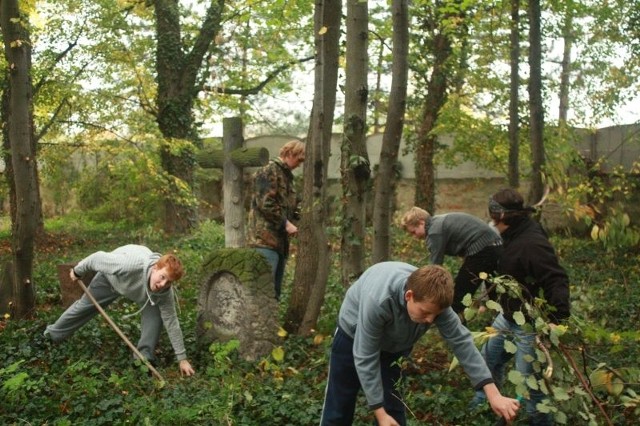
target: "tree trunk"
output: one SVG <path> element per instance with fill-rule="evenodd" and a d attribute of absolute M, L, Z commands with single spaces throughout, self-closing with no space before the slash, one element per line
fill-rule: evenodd
<path fill-rule="evenodd" d="M 370 168 L 366 144 L 367 128 L 366 120 L 368 91 L 367 79 L 368 75 L 368 4 L 359 0 L 347 0 L 346 39 L 345 124 L 341 152 L 341 167 L 343 198 L 342 204 L 343 212 L 341 247 L 341 260 L 342 282 L 345 287 L 364 271 L 366 220 L 366 203 L 369 192 Z"/>
<path fill-rule="evenodd" d="M 156 63 L 158 87 L 157 100 L 157 122 L 166 142 L 161 150 L 161 161 L 163 169 L 167 172 L 171 190 L 165 202 L 165 231 L 169 233 L 183 233 L 189 230 L 196 224 L 196 204 L 190 201 L 190 195 L 178 190 L 186 184 L 188 188 L 193 188 L 195 160 L 194 155 L 197 136 L 194 126 L 193 105 L 199 90 L 196 80 L 205 55 L 219 30 L 222 13 L 225 4 L 224 0 L 212 1 L 191 51 L 186 52 L 181 37 L 179 3 L 175 0 L 154 0 L 156 29 Z M 178 148 L 175 143 L 177 139 L 180 143 Z"/>
<path fill-rule="evenodd" d="M 530 139 L 532 155 L 532 165 L 531 186 L 529 196 L 529 201 L 533 203 L 541 199 L 544 192 L 543 181 L 542 175 L 545 161 L 545 153 L 543 136 L 544 130 L 544 114 L 542 98 L 541 53 L 541 23 L 540 0 L 531 0 L 528 7 L 530 26 L 529 41 L 530 45 L 529 54 L 530 77 L 529 90 L 530 118 Z"/>
<path fill-rule="evenodd" d="M 14 174 L 12 163 L 11 144 L 9 133 L 9 124 L 6 124 L 2 129 L 5 168 L 4 173 L 7 183 L 9 202 L 10 219 L 12 224 L 16 222 L 16 192 Z M 3 123 L 9 123 L 10 112 L 10 88 L 9 73 L 2 76 L 2 103 L 1 110 Z"/>
<path fill-rule="evenodd" d="M 392 213 L 392 202 L 395 195 L 395 186 L 398 178 L 396 167 L 403 130 L 406 105 L 408 73 L 409 22 L 408 7 L 408 0 L 392 0 L 393 35 L 392 68 L 392 80 L 389 106 L 383 138 L 377 176 L 375 182 L 375 189 L 373 211 L 373 230 L 374 234 L 372 259 L 372 263 L 376 263 L 390 259 L 390 228 Z"/>
<path fill-rule="evenodd" d="M 566 126 L 569 107 L 569 97 L 571 66 L 571 55 L 573 43 L 573 10 L 571 5 L 566 5 L 566 13 L 562 36 L 564 41 L 561 77 L 560 81 L 559 96 L 559 125 L 561 129 Z"/>
<path fill-rule="evenodd" d="M 417 138 L 416 161 L 416 180 L 415 205 L 435 214 L 436 207 L 435 198 L 435 168 L 434 161 L 437 139 L 431 132 L 435 127 L 439 111 L 446 102 L 448 82 L 447 62 L 452 54 L 451 41 L 443 30 L 435 35 L 434 44 L 434 61 L 432 73 L 428 83 L 422 118 Z"/>
<path fill-rule="evenodd" d="M 380 44 L 377 56 L 377 63 L 375 72 L 376 74 L 376 83 L 373 95 L 372 106 L 373 104 L 372 115 L 372 134 L 377 134 L 381 132 L 380 117 L 382 113 L 383 102 L 381 102 L 383 92 L 382 89 L 382 83 L 383 65 L 386 59 L 385 52 L 385 44 L 380 39 Z"/>
<path fill-rule="evenodd" d="M 36 232 L 41 214 L 38 187 L 35 145 L 35 135 L 33 127 L 31 68 L 31 43 L 25 16 L 21 16 L 17 0 L 2 0 L 0 7 L 0 21 L 9 73 L 9 89 L 7 126 L 9 143 L 11 148 L 11 164 L 13 171 L 13 182 L 15 186 L 15 218 L 12 224 L 12 246 L 13 270 L 12 279 L 14 304 L 12 305 L 13 315 L 18 318 L 25 318 L 31 315 L 35 308 L 35 288 L 32 275 Z"/>
<path fill-rule="evenodd" d="M 509 185 L 514 188 L 518 188 L 520 183 L 519 178 L 519 92 L 520 79 L 519 77 L 520 47 L 520 37 L 519 33 L 520 27 L 520 4 L 519 0 L 511 0 L 511 16 L 510 47 L 510 92 L 509 115 L 509 125 L 508 129 L 509 143 L 508 172 L 508 177 Z"/>
<path fill-rule="evenodd" d="M 299 227 L 299 250 L 290 302 L 285 318 L 285 329 L 290 332 L 306 335 L 315 327 L 324 298 L 328 277 L 330 261 L 330 251 L 325 230 L 326 215 L 327 169 L 330 152 L 331 130 L 334 116 L 339 60 L 339 46 L 342 4 L 340 0 L 316 0 L 315 5 L 314 26 L 316 58 L 314 97 L 303 172 L 304 180 L 302 218 Z"/>

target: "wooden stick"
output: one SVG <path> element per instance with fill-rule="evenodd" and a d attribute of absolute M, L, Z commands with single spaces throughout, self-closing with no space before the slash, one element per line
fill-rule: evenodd
<path fill-rule="evenodd" d="M 96 308 L 105 319 L 112 328 L 124 341 L 129 347 L 149 369 L 155 377 L 159 380 L 164 382 L 163 378 L 160 374 L 146 358 L 139 351 L 124 334 L 108 315 L 89 291 L 85 284 L 80 279 L 76 279 L 77 283 L 79 284 L 86 295 L 89 298 Z"/>
<path fill-rule="evenodd" d="M 607 425 L 613 426 L 613 424 L 602 404 L 599 400 L 593 393 L 587 381 L 578 368 L 578 366 L 566 347 L 560 343 L 559 348 L 562 352 L 572 368 L 581 383 L 583 388 L 597 406 L 605 420 Z"/>

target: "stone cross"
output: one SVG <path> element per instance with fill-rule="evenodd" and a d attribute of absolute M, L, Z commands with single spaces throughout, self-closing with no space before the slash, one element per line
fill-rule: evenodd
<path fill-rule="evenodd" d="M 248 148 L 244 146 L 243 127 L 241 118 L 237 117 L 223 118 L 223 150 L 217 149 L 211 149 L 203 150 L 196 154 L 196 161 L 202 168 L 223 168 L 223 200 L 225 235 L 225 247 L 232 248 L 245 247 L 245 232 L 244 228 L 245 220 L 243 167 L 257 167 L 266 165 L 269 160 L 269 150 L 263 147 L 256 147 Z"/>

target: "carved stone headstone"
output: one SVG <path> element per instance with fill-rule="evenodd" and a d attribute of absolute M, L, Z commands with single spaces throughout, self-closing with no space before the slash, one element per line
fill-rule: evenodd
<path fill-rule="evenodd" d="M 70 278 L 70 269 L 75 266 L 77 262 L 73 263 L 69 263 L 57 265 L 58 278 L 60 285 L 62 305 L 65 309 L 68 307 L 81 297 L 84 293 L 79 284 Z M 95 274 L 93 273 L 89 273 L 85 277 L 81 277 L 83 282 L 87 287 L 89 285 Z"/>
<path fill-rule="evenodd" d="M 4 261 L 3 266 L 0 285 L 0 315 L 4 316 L 6 314 L 13 316 L 15 308 L 12 304 L 13 299 L 13 263 L 10 261 Z"/>
<path fill-rule="evenodd" d="M 274 347 L 280 344 L 277 301 L 274 296 L 274 289 L 271 267 L 261 254 L 250 248 L 224 248 L 214 252 L 203 265 L 205 279 L 201 286 L 198 298 L 198 314 L 196 332 L 199 343 L 207 345 L 217 341 L 224 342 L 235 339 L 239 341 L 239 353 L 246 360 L 253 361 L 270 354 Z"/>

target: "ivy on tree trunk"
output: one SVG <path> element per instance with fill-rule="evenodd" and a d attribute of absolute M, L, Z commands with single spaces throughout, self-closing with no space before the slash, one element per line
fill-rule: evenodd
<path fill-rule="evenodd" d="M 198 138 L 194 126 L 193 104 L 202 86 L 197 79 L 204 57 L 220 29 L 225 0 L 212 0 L 192 49 L 187 52 L 183 44 L 181 33 L 179 4 L 178 0 L 154 0 L 156 32 L 156 63 L 158 90 L 157 97 L 157 123 L 165 141 L 161 153 L 162 166 L 167 175 L 170 190 L 165 201 L 165 230 L 169 233 L 183 233 L 191 229 L 195 225 L 196 219 L 195 201 L 188 194 L 194 183 L 194 171 L 196 163 L 194 154 Z"/>

